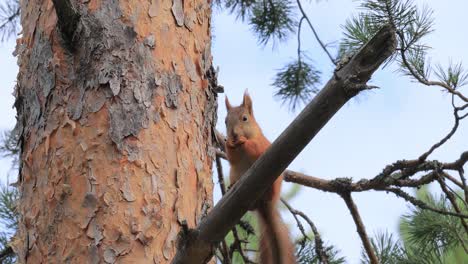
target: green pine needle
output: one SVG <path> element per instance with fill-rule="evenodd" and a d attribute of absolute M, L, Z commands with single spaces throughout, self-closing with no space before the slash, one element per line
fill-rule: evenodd
<path fill-rule="evenodd" d="M 414 258 L 418 256 L 423 256 L 428 261 L 420 263 L 444 263 L 443 259 L 455 251 L 461 246 L 460 240 L 468 241 L 468 236 L 464 231 L 459 218 L 451 216 L 442 215 L 431 211 L 424 210 L 417 208 L 412 208 L 411 212 L 403 216 L 400 227 L 400 231 L 404 241 L 406 251 L 408 256 Z M 446 211 L 454 211 L 443 195 L 437 198 L 429 193 L 425 187 L 418 192 L 418 198 L 422 200 L 430 206 Z"/>
<path fill-rule="evenodd" d="M 277 89 L 275 96 L 281 99 L 283 102 L 288 103 L 291 110 L 295 110 L 300 104 L 309 102 L 313 95 L 317 93 L 318 91 L 317 85 L 320 84 L 320 71 L 316 70 L 312 65 L 299 59 L 288 64 L 276 74 L 276 78 L 273 84 Z"/>
<path fill-rule="evenodd" d="M 10 37 L 15 35 L 18 32 L 20 15 L 20 9 L 19 0 L 8 0 L 1 4 L 0 5 L 0 42 L 4 41 Z"/>
<path fill-rule="evenodd" d="M 252 15 L 250 19 L 250 24 L 253 30 L 256 34 L 261 44 L 265 45 L 272 39 L 282 41 L 286 39 L 290 33 L 294 32 L 296 23 L 293 18 L 292 6 L 288 0 L 264 0 L 264 1 L 255 3 L 252 8 Z"/>
<path fill-rule="evenodd" d="M 319 258 L 315 250 L 315 244 L 314 240 L 304 239 L 303 242 L 303 248 L 301 249 L 300 245 L 297 245 L 296 255 L 298 264 L 319 264 Z M 325 246 L 325 252 L 329 259 L 329 264 L 339 264 L 346 263 L 345 258 L 340 256 L 340 252 L 337 248 L 332 245 L 328 246 Z"/>
<path fill-rule="evenodd" d="M 449 68 L 445 69 L 439 64 L 438 65 L 437 64 L 435 73 L 438 78 L 440 82 L 442 82 L 451 87 L 455 89 L 462 86 L 466 85 L 468 80 L 468 71 L 465 70 L 461 62 L 457 63 L 450 62 L 448 67 Z"/>

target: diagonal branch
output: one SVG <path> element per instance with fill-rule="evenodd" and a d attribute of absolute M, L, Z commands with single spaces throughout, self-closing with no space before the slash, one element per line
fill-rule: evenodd
<path fill-rule="evenodd" d="M 212 257 L 214 245 L 217 245 L 247 211 L 264 193 L 302 150 L 345 103 L 365 88 L 367 82 L 382 63 L 393 54 L 396 44 L 395 30 L 390 26 L 384 26 L 376 35 L 353 56 L 348 63 L 338 70 L 334 74 L 325 86 L 268 149 L 241 178 L 233 188 L 227 193 L 201 222 L 195 230 L 191 230 L 186 234 L 181 234 L 181 238 L 185 237 L 188 239 L 180 239 L 176 255 L 171 262 L 175 264 L 184 263 L 202 263 Z"/>
<path fill-rule="evenodd" d="M 379 264 L 379 261 L 373 249 L 365 229 L 365 227 L 363 223 L 356 205 L 353 200 L 350 192 L 344 192 L 339 194 L 341 195 L 341 196 L 345 202 L 349 210 L 356 225 L 357 231 L 360 237 L 367 254 L 370 260 L 370 264 Z"/>

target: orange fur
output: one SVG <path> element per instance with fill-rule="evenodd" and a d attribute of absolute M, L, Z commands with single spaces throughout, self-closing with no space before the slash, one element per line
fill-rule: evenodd
<path fill-rule="evenodd" d="M 231 185 L 235 184 L 240 178 L 250 167 L 267 149 L 271 144 L 263 134 L 253 114 L 252 101 L 249 95 L 245 92 L 243 103 L 237 107 L 233 107 L 226 97 L 226 106 L 228 113 L 226 120 L 227 133 L 226 148 L 227 156 L 231 166 L 230 171 L 230 177 Z M 280 198 L 282 179 L 282 175 L 280 175 L 269 190 L 253 208 L 258 212 L 261 233 L 260 237 L 259 264 L 292 264 L 296 263 L 293 245 L 290 240 L 287 228 L 282 221 L 277 208 L 277 203 Z"/>

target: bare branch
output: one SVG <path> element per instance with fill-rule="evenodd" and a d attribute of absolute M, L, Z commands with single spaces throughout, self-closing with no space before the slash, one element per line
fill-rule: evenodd
<path fill-rule="evenodd" d="M 357 231 L 360 237 L 367 254 L 370 260 L 371 264 L 377 264 L 380 262 L 379 261 L 373 249 L 372 248 L 370 241 L 367 234 L 365 230 L 365 227 L 363 223 L 358 210 L 351 196 L 350 192 L 344 192 L 340 194 L 341 196 L 344 200 L 349 210 L 356 225 Z"/>
<path fill-rule="evenodd" d="M 331 79 L 327 84 L 315 97 L 281 135 L 241 178 L 237 183 L 218 203 L 208 215 L 204 218 L 196 229 L 185 235 L 193 235 L 188 239 L 179 240 L 178 252 L 171 263 L 201 263 L 211 257 L 213 253 L 213 247 L 223 239 L 226 234 L 273 183 L 292 161 L 341 107 L 350 99 L 359 93 L 376 70 L 395 51 L 396 41 L 394 29 L 390 26 L 385 26 L 345 65 L 334 73 Z"/>
<path fill-rule="evenodd" d="M 325 180 L 325 179 L 290 170 L 285 170 L 283 174 L 285 181 L 298 184 L 327 192 L 338 193 L 340 190 L 339 186 L 350 192 L 361 192 L 369 190 L 383 190 L 387 187 L 391 186 L 406 187 L 419 187 L 437 180 L 437 174 L 439 173 L 450 180 L 463 189 L 467 191 L 466 184 L 461 183 L 444 171 L 438 172 L 442 168 L 446 169 L 457 170 L 462 178 L 462 182 L 466 181 L 463 176 L 463 172 L 458 169 L 462 168 L 467 161 L 465 158 L 466 153 L 462 153 L 461 158 L 454 162 L 450 163 L 443 163 L 431 161 L 421 164 L 419 168 L 414 173 L 426 170 L 430 170 L 430 172 L 419 177 L 419 179 L 404 179 L 401 177 L 401 173 L 394 173 L 382 178 L 381 173 L 372 179 L 362 179 L 356 182 L 345 183 L 346 187 L 344 187 L 343 182 L 340 178 L 332 180 Z M 412 160 L 410 161 L 399 161 L 386 167 L 391 167 L 395 164 L 398 164 L 400 170 L 405 170 L 404 164 L 407 166 L 412 166 L 418 160 Z M 226 154 L 223 152 L 218 150 L 216 153 L 218 157 L 226 159 Z"/>
<path fill-rule="evenodd" d="M 342 178 L 338 178 L 333 180 L 326 180 L 290 170 L 285 170 L 284 177 L 285 181 L 299 184 L 327 192 L 337 193 L 344 190 L 352 192 L 361 192 L 371 190 L 382 190 L 389 186 L 393 185 L 401 187 L 418 187 L 431 182 L 435 180 L 437 176 L 434 171 L 422 176 L 418 179 L 406 179 L 402 180 L 391 177 L 386 179 L 376 178 L 370 180 L 362 179 L 354 183 L 350 181 L 347 181 Z"/>

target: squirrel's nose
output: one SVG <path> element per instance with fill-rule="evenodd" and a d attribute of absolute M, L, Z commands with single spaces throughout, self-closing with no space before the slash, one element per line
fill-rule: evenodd
<path fill-rule="evenodd" d="M 235 141 L 237 141 L 239 136 L 238 135 L 236 132 L 233 132 L 232 135 L 232 139 Z"/>

